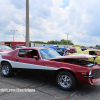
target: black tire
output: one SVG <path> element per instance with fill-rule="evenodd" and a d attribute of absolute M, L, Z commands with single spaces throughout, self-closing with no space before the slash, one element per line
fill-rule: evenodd
<path fill-rule="evenodd" d="M 56 81 L 59 88 L 66 91 L 66 90 L 70 90 L 74 88 L 75 87 L 77 82 L 75 76 L 69 72 L 67 71 L 63 71 L 59 73 L 56 78 Z"/>
<path fill-rule="evenodd" d="M 5 77 L 9 77 L 13 75 L 13 71 L 11 65 L 7 62 L 3 62 L 1 65 L 1 75 Z"/>

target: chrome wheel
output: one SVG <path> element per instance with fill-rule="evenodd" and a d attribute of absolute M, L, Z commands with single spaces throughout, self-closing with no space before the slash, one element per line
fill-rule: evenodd
<path fill-rule="evenodd" d="M 71 77 L 70 77 L 66 75 L 61 75 L 58 79 L 58 83 L 59 81 L 58 85 L 59 83 L 62 87 L 67 88 L 71 86 L 72 82 Z"/>
<path fill-rule="evenodd" d="M 74 74 L 70 73 L 72 72 L 64 71 L 60 71 L 62 72 L 59 72 L 56 78 L 56 81 L 59 88 L 63 90 L 70 90 L 75 87 L 77 82 L 75 77 Z"/>
<path fill-rule="evenodd" d="M 2 62 L 1 65 L 1 75 L 5 77 L 8 77 L 13 75 L 12 65 L 11 67 L 10 63 L 6 62 Z"/>
<path fill-rule="evenodd" d="M 3 65 L 2 68 L 2 72 L 5 76 L 6 75 L 9 73 L 9 66 L 7 65 Z"/>

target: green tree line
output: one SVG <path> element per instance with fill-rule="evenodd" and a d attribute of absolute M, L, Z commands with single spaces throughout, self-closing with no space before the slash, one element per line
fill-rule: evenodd
<path fill-rule="evenodd" d="M 30 41 L 34 43 L 45 44 L 56 44 L 67 45 L 68 42 L 68 45 L 74 45 L 71 40 L 65 40 L 63 39 L 59 41 L 55 40 L 53 40 L 45 42 L 41 41 Z"/>
<path fill-rule="evenodd" d="M 96 45 L 96 47 L 100 47 L 100 45 Z"/>

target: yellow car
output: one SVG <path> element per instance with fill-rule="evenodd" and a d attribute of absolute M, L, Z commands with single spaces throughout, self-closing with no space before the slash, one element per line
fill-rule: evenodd
<path fill-rule="evenodd" d="M 84 54 L 93 55 L 97 55 L 98 56 L 95 60 L 95 62 L 100 63 L 100 50 L 93 49 L 82 51 L 80 47 L 80 45 L 75 45 L 75 50 L 76 48 L 77 53 L 69 54 L 71 55 L 75 55 Z M 89 61 L 93 61 L 93 58 L 89 60 Z"/>

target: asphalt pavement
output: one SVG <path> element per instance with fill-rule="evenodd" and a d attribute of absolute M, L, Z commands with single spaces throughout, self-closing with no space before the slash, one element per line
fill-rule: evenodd
<path fill-rule="evenodd" d="M 56 84 L 55 80 L 49 77 L 44 76 L 40 75 L 27 75 L 24 74 L 20 75 L 15 75 L 11 77 L 7 78 L 4 77 L 0 75 L 0 89 L 33 89 L 36 91 L 32 92 L 0 92 L 0 100 L 100 100 L 100 83 L 98 83 L 94 85 L 78 84 L 75 89 L 74 89 L 70 91 L 64 91 L 59 89 Z"/>

